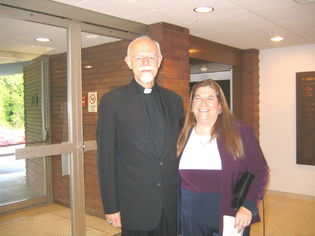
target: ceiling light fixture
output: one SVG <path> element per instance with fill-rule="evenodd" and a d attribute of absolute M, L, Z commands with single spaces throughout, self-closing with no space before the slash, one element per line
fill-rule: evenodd
<path fill-rule="evenodd" d="M 203 73 L 204 72 L 208 71 L 209 68 L 208 67 L 206 64 L 202 64 L 200 67 L 200 69 Z"/>
<path fill-rule="evenodd" d="M 274 42 L 278 42 L 283 40 L 284 39 L 280 36 L 277 36 L 270 39 L 270 40 Z"/>
<path fill-rule="evenodd" d="M 208 13 L 214 11 L 214 8 L 206 6 L 202 6 L 200 7 L 196 7 L 194 10 L 195 12 L 200 13 Z"/>
<path fill-rule="evenodd" d="M 53 41 L 51 39 L 43 37 L 39 37 L 35 39 L 36 41 L 41 42 L 48 42 Z"/>
<path fill-rule="evenodd" d="M 84 37 L 91 39 L 99 38 L 98 37 L 98 35 L 90 34 L 88 35 L 87 35 Z"/>

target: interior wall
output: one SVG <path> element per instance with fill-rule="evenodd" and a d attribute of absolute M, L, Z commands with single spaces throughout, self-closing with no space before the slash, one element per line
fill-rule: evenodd
<path fill-rule="evenodd" d="M 261 50 L 260 53 L 260 136 L 261 146 L 270 168 L 270 181 L 268 189 L 281 192 L 315 196 L 314 180 L 315 178 L 315 166 L 303 165 L 296 164 L 296 73 L 300 72 L 315 71 L 315 44 L 311 45 Z"/>

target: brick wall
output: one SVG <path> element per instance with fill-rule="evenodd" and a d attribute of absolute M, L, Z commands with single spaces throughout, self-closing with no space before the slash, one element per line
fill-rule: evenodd
<path fill-rule="evenodd" d="M 41 81 L 41 61 L 35 61 L 24 68 L 24 94 L 25 130 L 25 140 L 28 144 L 25 146 L 32 146 L 34 142 L 42 141 L 42 112 Z M 45 193 L 44 176 L 44 162 L 43 158 L 36 158 L 32 159 L 26 159 L 26 178 L 27 184 L 31 186 L 34 190 L 42 195 L 46 194 Z M 33 103 L 31 102 L 33 97 Z M 40 146 L 40 143 L 36 144 Z"/>
<path fill-rule="evenodd" d="M 149 36 L 160 43 L 161 49 L 163 56 L 163 62 L 161 67 L 159 73 L 157 81 L 160 85 L 165 87 L 178 93 L 182 97 L 184 104 L 185 109 L 188 105 L 189 99 L 189 83 L 190 79 L 189 64 L 189 33 L 188 29 L 162 22 L 155 24 L 149 26 Z"/>
<path fill-rule="evenodd" d="M 67 54 L 58 54 L 50 57 L 50 83 L 51 117 L 51 144 L 58 144 L 68 141 L 68 120 L 67 113 L 68 115 L 67 104 Z M 61 156 L 57 155 L 52 157 L 53 178 L 53 182 L 54 202 L 70 207 L 70 191 L 69 176 L 62 176 L 61 160 Z"/>
<path fill-rule="evenodd" d="M 245 50 L 243 52 L 242 82 L 242 120 L 249 122 L 252 126 L 255 132 L 257 138 L 259 139 L 259 127 L 260 129 L 259 121 L 260 117 L 259 112 L 260 112 L 259 105 L 260 101 L 259 100 L 260 89 L 259 76 L 259 51 L 255 49 Z"/>

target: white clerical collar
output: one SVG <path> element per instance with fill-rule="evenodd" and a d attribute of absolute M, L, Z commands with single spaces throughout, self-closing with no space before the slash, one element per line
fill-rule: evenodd
<path fill-rule="evenodd" d="M 150 94 L 152 91 L 152 89 L 145 88 L 144 90 L 144 94 Z"/>

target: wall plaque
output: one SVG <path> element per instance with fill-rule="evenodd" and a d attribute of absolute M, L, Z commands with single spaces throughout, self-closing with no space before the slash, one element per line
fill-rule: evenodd
<path fill-rule="evenodd" d="M 301 72 L 296 74 L 296 90 L 297 102 L 296 106 L 297 122 L 297 164 L 315 165 L 315 72 Z"/>

